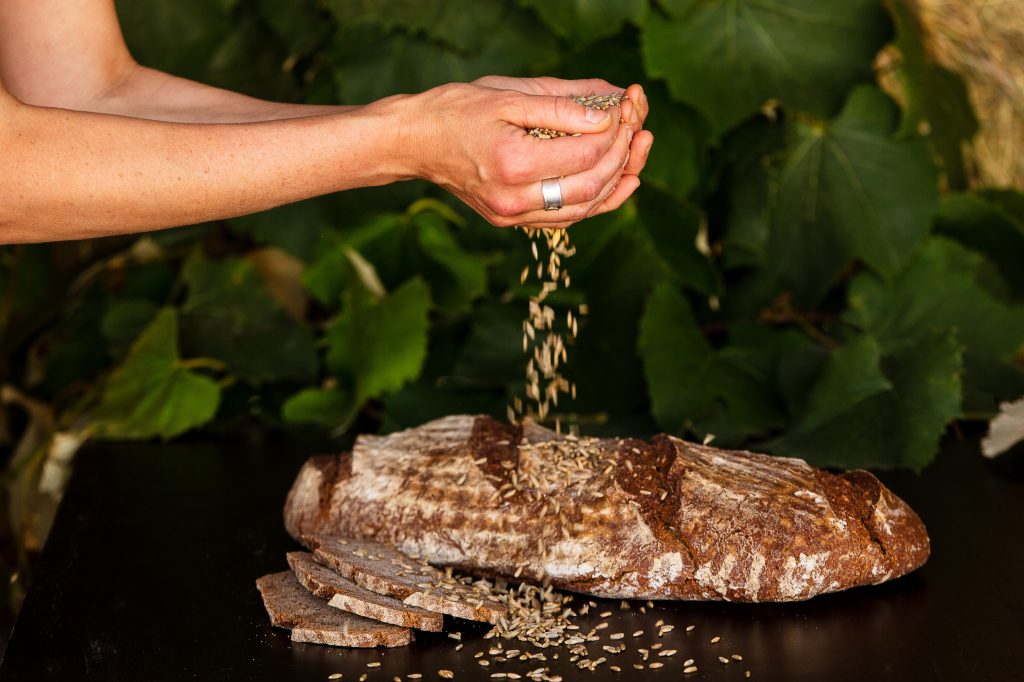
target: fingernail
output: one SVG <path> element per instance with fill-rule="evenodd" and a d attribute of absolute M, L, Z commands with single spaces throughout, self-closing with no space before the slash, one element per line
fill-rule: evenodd
<path fill-rule="evenodd" d="M 633 129 L 632 125 L 628 124 L 627 125 L 627 142 L 631 142 L 631 141 L 633 137 Z"/>
<path fill-rule="evenodd" d="M 606 120 L 609 116 L 609 112 L 606 110 L 600 110 L 588 108 L 587 107 L 585 116 L 587 121 L 591 123 L 600 123 Z"/>

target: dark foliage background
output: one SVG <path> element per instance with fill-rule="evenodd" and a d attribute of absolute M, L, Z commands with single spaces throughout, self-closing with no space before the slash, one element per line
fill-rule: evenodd
<path fill-rule="evenodd" d="M 923 468 L 934 455 L 940 435 L 953 420 L 989 418 L 1000 400 L 1024 395 L 1024 196 L 1012 189 L 968 188 L 961 149 L 977 127 L 959 79 L 930 60 L 913 18 L 901 3 L 878 0 L 517 0 L 121 0 L 118 4 L 129 45 L 142 64 L 269 99 L 350 104 L 489 74 L 603 77 L 620 84 L 645 83 L 656 141 L 641 190 L 624 209 L 573 227 L 572 286 L 556 303 L 589 306 L 567 368 L 580 390 L 560 411 L 590 433 L 647 434 L 659 430 L 806 458 L 817 465 Z M 523 389 L 521 326 L 531 288 L 518 283 L 520 270 L 532 260 L 525 235 L 494 229 L 434 186 L 406 183 L 309 201 L 244 218 L 130 238 L 0 248 L 0 446 L 5 454 L 12 548 L 37 550 L 76 447 L 86 438 L 172 438 L 196 430 L 219 432 L 257 421 L 279 429 L 320 431 L 341 439 L 358 430 L 393 430 L 452 412 L 504 413 L 509 399 Z M 875 56 L 892 43 L 900 50 L 886 95 L 876 84 Z"/>

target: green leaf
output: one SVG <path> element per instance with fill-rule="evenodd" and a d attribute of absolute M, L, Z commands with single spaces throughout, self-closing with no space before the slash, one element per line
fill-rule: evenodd
<path fill-rule="evenodd" d="M 330 22 L 325 22 L 318 6 L 318 0 L 294 0 L 284 3 L 274 0 L 256 0 L 256 5 L 261 16 L 268 26 L 285 44 L 292 55 L 304 53 L 311 49 L 329 32 Z"/>
<path fill-rule="evenodd" d="M 647 11 L 647 0 L 519 0 L 520 6 L 533 8 L 550 28 L 574 46 L 580 46 L 617 33 L 625 22 L 629 22 L 638 25 L 642 24 Z"/>
<path fill-rule="evenodd" d="M 229 14 L 224 6 L 207 0 L 116 0 L 117 13 L 129 50 L 141 64 L 181 76 L 196 79 L 204 76 L 211 57 L 230 28 Z"/>
<path fill-rule="evenodd" d="M 963 149 L 978 130 L 978 123 L 969 100 L 967 89 L 962 78 L 938 64 L 925 43 L 926 31 L 916 15 L 917 9 L 903 0 L 886 0 L 886 5 L 895 20 L 897 31 L 895 44 L 902 58 L 896 74 L 906 99 L 901 126 L 901 135 L 907 136 L 915 135 L 925 130 L 940 159 L 948 187 L 962 189 L 967 186 Z"/>
<path fill-rule="evenodd" d="M 600 412 L 616 417 L 646 413 L 648 409 L 647 389 L 643 380 L 643 369 L 636 351 L 637 332 L 646 299 L 654 287 L 672 277 L 672 272 L 639 226 L 635 204 L 628 204 L 617 212 L 591 218 L 570 231 L 578 252 L 567 264 L 573 281 L 569 292 L 583 292 L 590 313 L 580 318 L 579 336 L 570 352 L 567 376 L 578 385 L 577 399 L 572 405 L 581 412 Z M 523 302 L 523 314 L 525 318 L 527 304 Z M 528 245 L 518 247 L 527 253 Z"/>
<path fill-rule="evenodd" d="M 996 401 L 1018 397 L 1024 390 L 1024 375 L 1018 355 L 1024 343 L 1024 309 L 1001 302 L 978 283 L 977 274 L 983 258 L 945 238 L 931 238 L 905 272 L 888 284 L 870 273 L 861 274 L 850 285 L 847 321 L 877 338 L 887 353 L 918 343 L 923 336 L 955 330 L 957 338 L 965 347 L 965 387 L 971 395 L 970 410 L 994 410 Z"/>
<path fill-rule="evenodd" d="M 652 413 L 660 426 L 670 432 L 690 431 L 701 437 L 710 432 L 723 437 L 731 444 L 751 435 L 764 432 L 778 424 L 779 415 L 771 395 L 764 384 L 766 377 L 751 359 L 751 351 L 741 348 L 714 349 L 698 326 L 688 301 L 670 285 L 661 285 L 651 293 L 641 322 L 638 346 L 651 398 Z"/>
<path fill-rule="evenodd" d="M 518 12 L 506 12 L 497 23 L 485 32 L 487 39 L 479 50 L 464 53 L 452 50 L 422 37 L 400 33 L 384 33 L 373 27 L 354 27 L 339 32 L 335 37 L 332 50 L 336 86 L 344 102 L 352 104 L 364 103 L 400 92 L 417 93 L 445 83 L 470 81 L 482 76 L 497 73 L 512 76 L 540 75 L 552 71 L 557 65 L 558 56 L 556 40 L 528 16 Z"/>
<path fill-rule="evenodd" d="M 664 0 L 661 4 L 670 12 L 668 18 L 655 11 L 648 17 L 643 36 L 643 50 L 649 76 L 666 79 L 674 98 L 692 104 L 709 117 L 718 133 L 730 128 L 774 98 L 789 107 L 823 117 L 832 116 L 853 84 L 873 81 L 872 59 L 890 35 L 891 26 L 878 0 L 844 0 L 830 3 L 808 0 Z"/>
<path fill-rule="evenodd" d="M 416 277 L 378 302 L 357 298 L 349 301 L 344 310 L 327 329 L 327 365 L 329 370 L 338 377 L 352 382 L 357 403 L 395 391 L 418 376 L 426 356 L 427 346 L 428 315 L 430 307 L 429 289 L 423 280 Z"/>
<path fill-rule="evenodd" d="M 527 313 L 527 308 L 522 305 L 490 301 L 481 305 L 475 310 L 469 335 L 462 347 L 457 361 L 451 373 L 459 385 L 494 387 L 519 386 L 523 381 L 527 355 L 523 350 L 521 341 L 523 320 Z"/>
<path fill-rule="evenodd" d="M 112 372 L 105 385 L 101 401 L 93 416 L 98 436 L 116 439 L 170 438 L 207 423 L 216 413 L 220 397 L 220 390 L 216 382 L 186 368 L 180 358 L 178 344 L 178 314 L 173 308 L 165 308 L 158 314 L 132 346 L 124 362 Z"/>
<path fill-rule="evenodd" d="M 373 25 L 391 33 L 394 29 L 404 29 L 414 33 L 419 33 L 444 42 L 463 51 L 474 51 L 484 45 L 502 12 L 502 2 L 479 2 L 475 0 L 326 0 L 326 5 L 342 26 Z"/>
<path fill-rule="evenodd" d="M 418 208 L 414 205 L 406 214 L 379 216 L 353 231 L 346 242 L 375 266 L 385 286 L 392 289 L 418 273 L 429 283 L 433 301 L 440 307 L 450 312 L 463 312 L 469 303 L 484 293 L 486 288 L 486 269 L 479 257 L 463 250 L 456 240 L 444 216 L 435 208 Z M 460 219 L 456 214 L 449 214 L 448 219 Z"/>
<path fill-rule="evenodd" d="M 812 391 L 812 395 L 831 395 L 830 406 L 826 412 L 815 415 L 814 425 L 802 426 L 765 446 L 771 451 L 783 455 L 801 457 L 816 466 L 891 468 L 908 467 L 920 471 L 931 461 L 938 449 L 938 444 L 947 424 L 961 414 L 961 348 L 951 333 L 920 335 L 917 340 L 883 355 L 876 375 L 871 366 L 878 345 L 873 341 L 860 341 L 836 351 Z M 851 390 L 840 383 L 844 375 L 855 378 L 861 390 Z M 892 386 L 889 390 L 879 391 L 884 380 Z"/>
<path fill-rule="evenodd" d="M 841 116 L 827 125 L 797 123 L 792 130 L 792 144 L 781 172 L 768 250 L 768 262 L 773 264 L 781 281 L 793 290 L 801 304 L 817 302 L 836 281 L 840 272 L 858 257 L 886 278 L 896 275 L 909 261 L 928 231 L 937 203 L 936 175 L 927 148 L 921 140 L 897 141 L 890 138 L 893 110 L 890 103 L 877 89 L 866 87 L 853 91 Z"/>
<path fill-rule="evenodd" d="M 981 253 L 998 268 L 999 273 L 1009 287 L 1013 299 L 1019 301 L 1024 300 L 1024 269 L 1021 265 L 1021 256 L 1024 252 L 1024 223 L 999 206 L 978 195 L 968 194 L 952 194 L 945 197 L 940 207 L 935 224 L 935 232 L 954 239 L 974 251 Z"/>
<path fill-rule="evenodd" d="M 305 261 L 311 260 L 321 234 L 325 229 L 321 215 L 321 203 L 317 200 L 308 200 L 229 220 L 229 224 L 232 230 L 238 233 L 250 235 L 258 243 L 279 247 Z"/>
<path fill-rule="evenodd" d="M 188 288 L 188 295 L 182 307 L 183 344 L 188 354 L 219 359 L 225 363 L 233 375 L 254 384 L 284 380 L 311 382 L 316 378 L 318 364 L 316 347 L 311 329 L 287 315 L 276 300 L 269 295 L 265 283 L 249 261 L 230 257 L 219 261 L 207 259 L 198 254 L 186 261 L 181 275 Z"/>
<path fill-rule="evenodd" d="M 344 428 L 354 416 L 358 406 L 352 401 L 352 396 L 343 391 L 336 389 L 307 388 L 290 397 L 283 405 L 282 412 L 284 419 L 291 423 L 309 423 L 332 429 Z"/>
<path fill-rule="evenodd" d="M 202 81 L 210 85 L 244 93 L 250 96 L 275 101 L 289 101 L 294 99 L 297 89 L 293 77 L 282 67 L 289 55 L 285 48 L 259 17 L 249 11 L 234 16 L 228 33 L 211 55 Z"/>
<path fill-rule="evenodd" d="M 831 353 L 821 372 L 796 417 L 791 437 L 796 437 L 813 431 L 838 418 L 864 401 L 892 389 L 892 383 L 880 372 L 881 349 L 877 341 L 871 336 L 861 335 Z"/>
<path fill-rule="evenodd" d="M 481 259 L 464 251 L 457 243 L 444 219 L 436 211 L 422 211 L 415 214 L 412 219 L 419 248 L 424 258 L 419 270 L 430 284 L 433 299 L 439 306 L 455 310 L 462 309 L 470 302 L 486 292 L 486 269 Z"/>
<path fill-rule="evenodd" d="M 124 356 L 130 348 L 132 344 L 152 321 L 160 309 L 158 305 L 148 300 L 142 299 L 127 299 L 112 304 L 103 317 L 101 324 L 101 330 L 106 341 L 111 357 L 120 358 Z"/>
<path fill-rule="evenodd" d="M 717 295 L 720 287 L 717 274 L 711 262 L 697 247 L 698 234 L 702 230 L 703 216 L 693 204 L 679 201 L 659 191 L 644 187 L 639 191 L 638 208 L 638 222 L 651 237 L 655 250 L 668 265 L 678 281 L 705 295 Z"/>
<path fill-rule="evenodd" d="M 651 109 L 644 126 L 656 133 L 656 142 L 652 148 L 643 172 L 644 184 L 653 184 L 683 200 L 693 192 L 699 181 L 702 170 L 701 163 L 705 146 L 711 136 L 708 123 L 695 109 L 671 100 L 663 84 L 654 81 L 644 87 Z"/>

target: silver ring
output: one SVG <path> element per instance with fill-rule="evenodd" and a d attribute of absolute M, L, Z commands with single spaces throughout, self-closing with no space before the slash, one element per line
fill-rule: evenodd
<path fill-rule="evenodd" d="M 563 205 L 560 181 L 559 178 L 542 179 L 541 186 L 544 203 L 544 210 L 549 211 L 561 209 Z"/>

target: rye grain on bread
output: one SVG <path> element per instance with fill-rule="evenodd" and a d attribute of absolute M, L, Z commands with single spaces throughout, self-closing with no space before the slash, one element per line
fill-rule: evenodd
<path fill-rule="evenodd" d="M 299 582 L 313 595 L 327 601 L 328 606 L 385 623 L 429 631 L 439 632 L 443 630 L 443 615 L 405 604 L 398 600 L 366 589 L 318 562 L 308 552 L 291 552 L 287 554 L 288 563 Z"/>
<path fill-rule="evenodd" d="M 414 561 L 391 547 L 377 542 L 313 534 L 302 536 L 302 542 L 313 551 L 314 558 L 340 575 L 373 592 L 395 598 L 404 604 L 430 611 L 470 620 L 497 623 L 507 615 L 507 607 L 500 603 L 487 590 L 459 583 L 429 565 Z"/>
<path fill-rule="evenodd" d="M 256 581 L 272 625 L 291 630 L 292 641 L 351 647 L 393 647 L 407 645 L 412 640 L 412 631 L 408 628 L 385 624 L 330 607 L 326 602 L 314 596 L 301 585 L 291 571 L 265 575 Z"/>
<path fill-rule="evenodd" d="M 649 440 L 569 438 L 531 424 L 521 428 L 482 416 L 451 416 L 387 436 L 360 436 L 350 454 L 310 459 L 301 470 L 286 501 L 285 524 L 294 538 L 318 534 L 370 538 L 437 565 L 456 567 L 479 575 L 511 577 L 520 569 L 524 579 L 602 597 L 742 601 L 790 601 L 891 579 L 922 566 L 929 554 L 929 538 L 919 516 L 868 472 L 856 470 L 835 474 L 813 468 L 801 460 L 713 448 L 662 435 Z"/>

